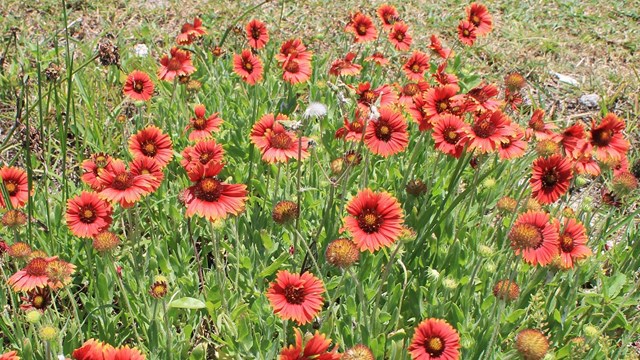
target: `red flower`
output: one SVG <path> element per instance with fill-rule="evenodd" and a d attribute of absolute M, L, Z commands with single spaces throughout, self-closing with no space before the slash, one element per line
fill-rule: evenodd
<path fill-rule="evenodd" d="M 424 53 L 416 50 L 403 66 L 403 70 L 409 79 L 415 81 L 424 80 L 424 73 L 428 70 L 429 66 L 429 59 L 428 55 Z"/>
<path fill-rule="evenodd" d="M 195 117 L 190 119 L 190 122 L 185 129 L 186 132 L 189 128 L 193 129 L 189 135 L 189 140 L 192 141 L 209 138 L 212 136 L 212 132 L 216 132 L 220 130 L 220 126 L 224 120 L 218 117 L 218 113 L 214 113 L 208 117 L 206 117 L 206 109 L 204 105 L 198 103 L 194 108 Z"/>
<path fill-rule="evenodd" d="M 157 75 L 161 80 L 172 81 L 177 76 L 186 76 L 192 74 L 196 69 L 192 64 L 190 52 L 173 47 L 170 52 L 170 57 L 166 55 L 163 56 L 160 61 L 161 65 Z"/>
<path fill-rule="evenodd" d="M 102 190 L 103 186 L 100 182 L 98 178 L 99 172 L 103 169 L 109 170 L 110 164 L 112 158 L 108 155 L 104 153 L 95 153 L 97 154 L 92 154 L 90 158 L 84 160 L 81 166 L 84 172 L 80 179 L 85 183 L 90 186 L 93 190 L 98 192 Z"/>
<path fill-rule="evenodd" d="M 397 97 L 390 86 L 385 84 L 373 90 L 369 82 L 359 84 L 355 94 L 358 96 L 358 104 L 361 110 L 368 111 L 371 105 L 376 105 L 380 107 L 385 107 L 394 103 L 397 99 Z"/>
<path fill-rule="evenodd" d="M 449 85 L 441 86 L 428 89 L 423 96 L 425 104 L 424 105 L 425 112 L 429 117 L 444 113 L 452 113 L 453 104 L 464 100 L 462 96 L 456 96 L 456 95 L 460 88 L 456 85 L 451 84 Z"/>
<path fill-rule="evenodd" d="M 183 158 L 180 162 L 181 166 L 186 170 L 189 171 L 192 166 L 199 164 L 206 166 L 210 164 L 222 163 L 224 152 L 222 145 L 218 144 L 215 140 L 211 139 L 207 140 L 198 141 L 194 146 L 186 147 L 182 153 Z"/>
<path fill-rule="evenodd" d="M 396 198 L 385 192 L 374 192 L 368 188 L 359 192 L 347 205 L 347 211 L 349 215 L 345 219 L 345 228 L 352 234 L 354 242 L 361 251 L 369 250 L 371 253 L 383 247 L 387 247 L 394 243 L 399 237 L 402 232 L 402 228 L 404 217 L 401 207 Z"/>
<path fill-rule="evenodd" d="M 352 52 L 349 52 L 344 59 L 338 59 L 333 62 L 329 71 L 329 75 L 340 76 L 345 76 L 358 75 L 363 67 L 357 64 L 353 64 L 352 61 L 356 58 L 356 54 Z"/>
<path fill-rule="evenodd" d="M 530 211 L 519 216 L 508 235 L 512 247 L 517 255 L 521 255 L 526 262 L 532 265 L 547 265 L 558 255 L 559 249 L 559 235 L 557 227 L 550 220 L 550 216 L 544 212 Z"/>
<path fill-rule="evenodd" d="M 430 88 L 429 84 L 425 81 L 419 81 L 417 82 L 409 82 L 403 86 L 399 88 L 399 102 L 407 107 L 411 107 L 414 103 L 415 98 L 422 97 L 422 93 L 426 91 Z"/>
<path fill-rule="evenodd" d="M 350 22 L 346 25 L 345 31 L 349 32 L 355 35 L 355 42 L 360 43 L 372 41 L 377 38 L 377 31 L 373 23 L 372 19 L 368 16 L 359 12 L 357 12 L 352 16 Z"/>
<path fill-rule="evenodd" d="M 347 118 L 344 118 L 344 126 L 337 130 L 335 136 L 337 138 L 343 138 L 347 141 L 353 141 L 357 142 L 362 140 L 362 132 L 364 129 L 364 125 L 367 120 L 366 116 L 362 116 L 362 115 L 359 109 L 356 109 L 354 121 L 350 123 Z"/>
<path fill-rule="evenodd" d="M 289 159 L 298 159 L 299 139 L 295 134 L 286 130 L 277 120 L 286 120 L 289 118 L 284 115 L 278 115 L 275 119 L 273 114 L 266 114 L 254 125 L 250 136 L 252 141 L 261 151 L 263 160 L 270 163 L 281 162 L 287 162 Z M 303 137 L 300 158 L 302 160 L 309 156 L 308 149 L 308 139 Z"/>
<path fill-rule="evenodd" d="M 447 114 L 446 114 L 433 117 L 433 129 L 432 136 L 435 142 L 436 149 L 446 154 L 459 158 L 463 151 L 469 126 L 457 116 Z"/>
<path fill-rule="evenodd" d="M 487 84 L 481 83 L 480 85 L 470 90 L 467 95 L 477 103 L 483 110 L 488 111 L 493 111 L 497 110 L 502 106 L 502 102 L 495 97 L 500 93 L 497 87 L 491 84 Z"/>
<path fill-rule="evenodd" d="M 475 31 L 477 36 L 482 36 L 488 34 L 492 29 L 492 16 L 490 15 L 486 6 L 482 4 L 473 2 L 470 6 L 466 8 L 467 16 L 467 21 L 471 23 L 475 27 Z"/>
<path fill-rule="evenodd" d="M 294 59 L 300 61 L 311 61 L 312 56 L 312 52 L 308 51 L 300 39 L 296 38 L 296 39 L 289 40 L 282 44 L 281 48 L 279 53 L 275 55 L 276 60 L 281 64 L 285 62 L 290 59 Z"/>
<path fill-rule="evenodd" d="M 2 354 L 0 354 L 0 360 L 20 360 L 20 357 L 17 355 L 17 351 L 12 351 Z"/>
<path fill-rule="evenodd" d="M 182 45 L 189 45 L 198 38 L 202 36 L 207 34 L 206 29 L 202 25 L 202 20 L 196 17 L 194 20 L 193 24 L 187 23 L 182 26 L 180 34 L 177 36 L 176 40 L 177 44 Z"/>
<path fill-rule="evenodd" d="M 296 340 L 296 344 L 283 348 L 280 354 L 280 360 L 308 360 L 312 359 L 323 360 L 337 360 L 341 359 L 341 354 L 337 353 L 336 347 L 332 350 L 328 350 L 331 343 L 331 339 L 327 339 L 326 335 L 316 332 L 313 336 L 305 337 L 307 340 L 303 348 L 303 339 L 299 329 L 298 328 L 294 328 Z"/>
<path fill-rule="evenodd" d="M 220 181 L 217 176 L 223 167 L 222 163 L 216 163 L 208 166 L 204 166 L 197 164 L 189 169 L 188 174 L 190 179 L 194 184 L 184 191 L 185 204 L 187 207 L 186 216 L 190 217 L 196 214 L 207 219 L 212 222 L 217 220 L 226 218 L 228 214 L 236 215 L 240 213 L 244 210 L 247 197 L 246 185 L 242 184 L 227 184 Z"/>
<path fill-rule="evenodd" d="M 446 73 L 447 61 L 443 61 L 438 67 L 435 72 L 432 76 L 439 84 L 444 85 L 457 85 L 459 80 L 455 74 Z"/>
<path fill-rule="evenodd" d="M 124 208 L 132 207 L 141 197 L 146 195 L 152 191 L 152 185 L 154 178 L 149 174 L 145 174 L 135 175 L 126 169 L 124 162 L 120 160 L 114 159 L 111 163 L 111 167 L 100 172 L 98 179 L 104 187 L 99 193 L 99 196 L 111 202 L 118 202 Z"/>
<path fill-rule="evenodd" d="M 533 136 L 538 140 L 543 140 L 553 138 L 555 135 L 554 130 L 558 128 L 554 125 L 549 123 L 544 123 L 544 118 L 545 112 L 541 109 L 536 109 L 533 113 L 528 125 L 526 132 L 526 138 L 529 139 Z"/>
<path fill-rule="evenodd" d="M 131 136 L 129 140 L 129 149 L 134 158 L 142 156 L 150 158 L 158 162 L 159 165 L 163 167 L 167 165 L 171 160 L 173 155 L 172 144 L 170 137 L 162 132 L 162 130 L 154 126 L 148 126 L 148 127 Z"/>
<path fill-rule="evenodd" d="M 412 42 L 412 38 L 408 31 L 408 26 L 403 22 L 396 22 L 393 26 L 392 30 L 389 34 L 389 39 L 396 49 L 400 51 L 405 51 L 409 50 Z"/>
<path fill-rule="evenodd" d="M 383 30 L 388 31 L 392 29 L 395 23 L 399 21 L 399 14 L 397 10 L 394 6 L 387 4 L 381 4 L 377 10 L 377 14 L 381 21 L 383 25 Z"/>
<path fill-rule="evenodd" d="M 466 45 L 471 46 L 473 45 L 475 41 L 477 36 L 476 29 L 472 23 L 463 19 L 458 26 L 458 37 L 460 41 Z"/>
<path fill-rule="evenodd" d="M 48 282 L 47 269 L 49 263 L 55 259 L 55 257 L 51 258 L 36 257 L 30 260 L 30 262 L 21 270 L 12 275 L 8 280 L 8 284 L 12 287 L 14 291 L 29 291 L 37 288 L 46 286 Z"/>
<path fill-rule="evenodd" d="M 433 125 L 430 121 L 432 117 L 427 114 L 426 103 L 424 99 L 425 95 L 426 94 L 422 94 L 413 98 L 413 104 L 409 105 L 408 111 L 415 123 L 419 124 L 419 131 L 426 131 L 432 129 Z"/>
<path fill-rule="evenodd" d="M 573 167 L 575 172 L 579 174 L 587 174 L 591 175 L 595 177 L 600 175 L 601 171 L 600 167 L 593 157 L 592 152 L 593 148 L 590 143 L 585 140 L 579 140 L 574 150 L 570 154 L 571 159 L 574 161 Z"/>
<path fill-rule="evenodd" d="M 147 358 L 136 348 L 131 348 L 127 346 L 124 346 L 117 349 L 112 347 L 104 351 L 104 360 L 144 360 Z"/>
<path fill-rule="evenodd" d="M 320 312 L 324 303 L 323 299 L 324 287 L 322 281 L 308 272 L 301 275 L 291 273 L 285 270 L 277 272 L 275 281 L 271 283 L 266 295 L 274 310 L 274 313 L 284 320 L 293 320 L 302 325 L 312 321 L 315 316 Z"/>
<path fill-rule="evenodd" d="M 111 205 L 103 200 L 95 193 L 83 191 L 81 194 L 67 201 L 66 220 L 68 226 L 70 230 L 74 235 L 79 237 L 90 238 L 104 230 L 108 229 L 112 221 L 111 215 L 112 211 Z"/>
<path fill-rule="evenodd" d="M 260 21 L 256 19 L 253 19 L 247 24 L 246 29 L 246 35 L 250 46 L 255 49 L 260 49 L 266 46 L 266 44 L 269 40 L 269 35 L 265 23 Z"/>
<path fill-rule="evenodd" d="M 572 165 L 570 161 L 560 155 L 553 155 L 547 158 L 541 157 L 535 160 L 533 164 L 533 173 L 530 181 L 533 191 L 532 196 L 542 204 L 550 204 L 558 200 L 561 196 L 567 192 L 572 176 Z"/>
<path fill-rule="evenodd" d="M 149 181 L 150 188 L 150 192 L 155 192 L 159 188 L 164 177 L 163 169 L 161 165 L 156 161 L 150 158 L 146 157 L 135 157 L 130 164 L 131 175 L 132 174 L 135 176 L 146 174 L 151 175 L 151 179 Z"/>
<path fill-rule="evenodd" d="M 23 169 L 16 167 L 9 167 L 5 166 L 0 169 L 0 180 L 2 181 L 8 195 L 12 207 L 19 208 L 24 207 L 29 198 L 28 183 L 27 173 Z M 4 197 L 0 192 L 0 207 L 7 207 Z"/>
<path fill-rule="evenodd" d="M 452 54 L 452 50 L 448 48 L 443 47 L 441 42 L 438 37 L 434 34 L 435 35 L 431 35 L 429 48 L 436 53 L 442 58 L 445 59 L 449 58 Z"/>
<path fill-rule="evenodd" d="M 521 157 L 525 154 L 528 143 L 523 140 L 525 132 L 519 125 L 515 123 L 511 123 L 510 126 L 512 130 L 512 135 L 508 136 L 506 141 L 501 143 L 498 148 L 498 152 L 499 158 L 504 160 L 508 159 L 512 159 Z"/>
<path fill-rule="evenodd" d="M 389 108 L 380 108 L 380 118 L 376 120 L 371 120 L 367 126 L 364 141 L 371 152 L 386 157 L 402 151 L 407 147 L 408 143 L 407 125 L 401 114 Z"/>
<path fill-rule="evenodd" d="M 588 240 L 585 228 L 583 224 L 573 219 L 569 218 L 564 223 L 563 229 L 559 236 L 560 254 L 561 266 L 566 269 L 573 268 L 574 264 L 576 260 L 583 259 L 592 255 L 592 251 L 586 246 Z"/>
<path fill-rule="evenodd" d="M 588 138 L 591 144 L 596 150 L 596 157 L 602 161 L 609 157 L 614 159 L 618 159 L 625 155 L 629 149 L 629 142 L 625 140 L 622 132 L 625 127 L 624 121 L 612 113 L 608 113 L 602 120 L 600 124 L 596 125 L 595 121 L 592 121 L 592 127 L 588 134 Z"/>
<path fill-rule="evenodd" d="M 497 149 L 500 144 L 509 140 L 509 137 L 514 135 L 514 130 L 510 127 L 511 121 L 502 111 L 498 110 L 492 113 L 487 113 L 476 119 L 470 129 L 471 130 L 468 135 L 469 139 L 469 149 L 476 149 L 483 154 Z"/>
<path fill-rule="evenodd" d="M 283 74 L 283 79 L 291 84 L 295 84 L 304 82 L 310 79 L 312 70 L 310 61 L 302 61 L 294 59 L 290 59 L 282 64 Z"/>
<path fill-rule="evenodd" d="M 577 123 L 569 127 L 564 130 L 561 135 L 560 143 L 564 149 L 566 154 L 571 154 L 577 147 L 579 142 L 585 138 L 585 133 L 583 125 L 581 123 Z"/>
<path fill-rule="evenodd" d="M 369 62 L 373 61 L 374 62 L 380 66 L 384 66 L 388 64 L 389 60 L 385 58 L 383 54 L 379 52 L 375 52 L 370 56 L 365 58 L 365 61 Z"/>
<path fill-rule="evenodd" d="M 149 76 L 149 75 L 141 71 L 135 70 L 128 75 L 128 76 L 123 89 L 124 94 L 128 96 L 134 100 L 146 101 L 150 100 L 153 94 L 154 89 L 154 85 Z"/>
<path fill-rule="evenodd" d="M 443 360 L 455 360 L 459 359 L 460 338 L 456 330 L 448 323 L 442 319 L 429 318 L 421 322 L 416 328 L 415 332 L 408 350 L 413 360 L 430 360 L 434 359 Z"/>
<path fill-rule="evenodd" d="M 79 348 L 73 351 L 72 357 L 77 360 L 103 360 L 106 353 L 113 350 L 113 346 L 93 339 L 89 339 Z"/>
<path fill-rule="evenodd" d="M 246 49 L 242 51 L 241 55 L 234 54 L 234 61 L 233 59 L 234 67 L 234 72 L 241 77 L 244 81 L 250 85 L 254 85 L 258 82 L 262 80 L 263 72 L 263 66 L 261 61 L 258 57 L 253 55 L 250 50 Z"/>

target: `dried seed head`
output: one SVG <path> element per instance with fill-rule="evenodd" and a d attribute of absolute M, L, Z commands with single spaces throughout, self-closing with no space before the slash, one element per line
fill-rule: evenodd
<path fill-rule="evenodd" d="M 507 279 L 505 279 L 497 282 L 493 289 L 493 294 L 499 299 L 507 301 L 513 301 L 517 299 L 519 295 L 519 289 L 518 285 L 514 282 Z"/>
<path fill-rule="evenodd" d="M 500 212 L 505 213 L 512 213 L 516 211 L 517 203 L 517 201 L 510 197 L 506 196 L 504 197 L 503 197 L 497 202 L 496 207 Z"/>
<path fill-rule="evenodd" d="M 532 329 L 526 329 L 518 333 L 516 340 L 516 349 L 525 360 L 541 360 L 546 354 L 549 347 L 549 343 L 545 335 L 540 331 Z"/>
<path fill-rule="evenodd" d="M 419 197 L 427 192 L 427 190 L 428 190 L 426 185 L 422 180 L 418 179 L 413 179 L 408 182 L 405 188 L 406 192 L 411 195 L 417 197 Z"/>
<path fill-rule="evenodd" d="M 297 205 L 294 201 L 284 200 L 277 203 L 274 207 L 272 213 L 272 217 L 275 222 L 281 225 L 286 224 L 298 218 L 299 214 L 299 210 Z"/>
<path fill-rule="evenodd" d="M 1 223 L 5 226 L 11 228 L 17 228 L 25 224 L 27 220 L 26 214 L 19 210 L 13 209 L 8 211 L 2 216 Z"/>
<path fill-rule="evenodd" d="M 340 360 L 375 360 L 374 356 L 370 348 L 362 344 L 359 344 L 345 351 Z"/>
<path fill-rule="evenodd" d="M 344 238 L 339 238 L 329 243 L 325 252 L 325 257 L 328 263 L 336 267 L 342 268 L 346 268 L 358 261 L 360 252 L 355 244 L 350 239 Z"/>
<path fill-rule="evenodd" d="M 97 252 L 102 253 L 108 252 L 113 250 L 119 245 L 120 241 L 117 235 L 108 231 L 104 231 L 94 236 L 93 243 L 92 242 L 93 247 Z"/>
<path fill-rule="evenodd" d="M 103 66 L 115 65 L 119 66 L 120 62 L 120 57 L 118 47 L 113 44 L 109 39 L 102 39 L 99 43 L 97 49 L 98 53 L 98 57 L 100 61 Z"/>

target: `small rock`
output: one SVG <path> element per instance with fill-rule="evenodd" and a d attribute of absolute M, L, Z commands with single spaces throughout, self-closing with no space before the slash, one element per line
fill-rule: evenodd
<path fill-rule="evenodd" d="M 579 99 L 580 104 L 581 104 L 586 107 L 591 108 L 597 108 L 600 100 L 600 96 L 596 94 L 583 94 Z"/>
<path fill-rule="evenodd" d="M 560 82 L 568 84 L 573 86 L 577 86 L 580 84 L 579 83 L 575 78 L 565 75 L 551 71 L 549 73 L 552 75 L 556 76 Z"/>

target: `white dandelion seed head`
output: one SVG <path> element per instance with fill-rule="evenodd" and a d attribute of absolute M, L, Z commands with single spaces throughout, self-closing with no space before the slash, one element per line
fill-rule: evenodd
<path fill-rule="evenodd" d="M 436 270 L 432 268 L 427 268 L 427 277 L 431 279 L 432 280 L 436 280 L 440 277 L 440 273 Z"/>
<path fill-rule="evenodd" d="M 380 118 L 380 114 L 377 107 L 375 105 L 371 105 L 373 106 L 370 106 L 370 112 L 369 117 L 368 119 L 372 121 L 376 121 Z"/>
<path fill-rule="evenodd" d="M 144 44 L 141 43 L 134 46 L 134 50 L 135 56 L 140 57 L 147 57 L 149 53 L 149 51 L 148 47 Z"/>
<path fill-rule="evenodd" d="M 317 102 L 311 102 L 305 111 L 303 115 L 306 119 L 313 118 L 317 118 L 324 117 L 327 113 L 327 108 L 324 104 Z"/>

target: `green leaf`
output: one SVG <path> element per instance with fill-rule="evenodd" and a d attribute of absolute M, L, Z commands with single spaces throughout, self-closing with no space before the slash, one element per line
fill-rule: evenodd
<path fill-rule="evenodd" d="M 283 253 L 281 256 L 276 259 L 274 263 L 267 267 L 262 271 L 260 272 L 258 276 L 261 277 L 266 277 L 271 275 L 277 271 L 281 266 L 289 257 L 290 255 L 287 253 Z"/>
<path fill-rule="evenodd" d="M 206 307 L 205 303 L 200 300 L 194 298 L 186 297 L 182 297 L 184 298 L 176 299 L 169 303 L 169 307 L 173 308 L 192 309 L 201 309 Z"/>
<path fill-rule="evenodd" d="M 619 273 L 614 276 L 608 281 L 607 288 L 607 292 L 608 296 L 612 299 L 616 297 L 620 292 L 622 288 L 626 282 L 626 275 L 622 273 Z"/>

